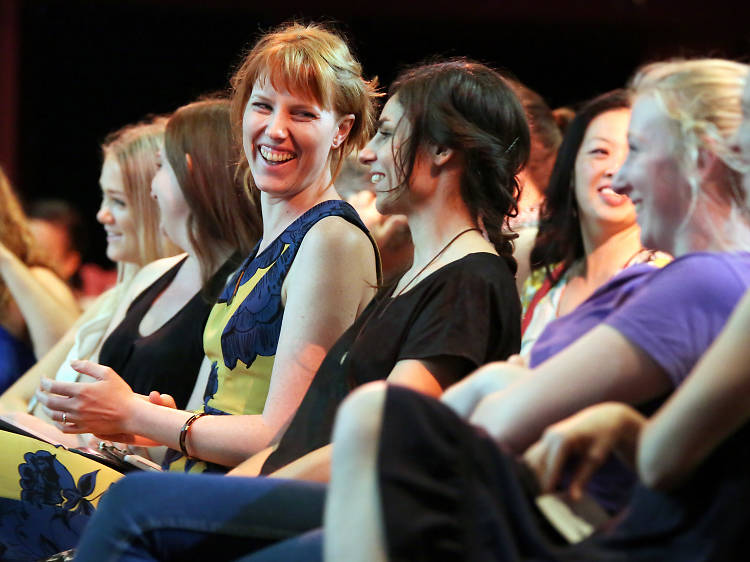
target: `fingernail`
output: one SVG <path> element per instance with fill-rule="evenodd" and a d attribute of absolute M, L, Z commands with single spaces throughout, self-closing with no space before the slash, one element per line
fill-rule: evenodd
<path fill-rule="evenodd" d="M 40 384 L 41 388 L 46 391 L 50 389 L 51 385 L 51 380 L 45 377 L 43 377 Z"/>

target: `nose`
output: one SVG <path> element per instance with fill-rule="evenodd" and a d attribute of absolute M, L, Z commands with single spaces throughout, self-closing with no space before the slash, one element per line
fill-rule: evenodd
<path fill-rule="evenodd" d="M 96 215 L 97 221 L 101 224 L 109 224 L 113 223 L 113 217 L 108 207 L 103 203 L 102 203 Z"/>
<path fill-rule="evenodd" d="M 360 163 L 364 165 L 369 165 L 376 160 L 375 152 L 370 148 L 370 142 L 359 152 L 358 158 Z"/>
<path fill-rule="evenodd" d="M 611 185 L 611 189 L 616 193 L 620 195 L 624 195 L 629 197 L 633 190 L 630 184 L 622 180 L 620 175 L 615 175 L 613 181 Z"/>
<path fill-rule="evenodd" d="M 267 127 L 267 133 L 270 138 L 276 140 L 284 140 L 288 137 L 286 118 L 282 113 L 277 111 L 271 114 Z"/>

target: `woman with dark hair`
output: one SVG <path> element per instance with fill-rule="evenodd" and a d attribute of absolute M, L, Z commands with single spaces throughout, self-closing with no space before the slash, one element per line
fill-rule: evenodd
<path fill-rule="evenodd" d="M 375 188 L 378 211 L 407 215 L 414 242 L 414 264 L 394 285 L 383 290 L 327 354 L 300 408 L 271 457 L 259 456 L 238 467 L 232 474 L 255 475 L 264 461 L 263 472 L 286 478 L 327 480 L 330 432 L 337 406 L 353 387 L 380 379 L 433 396 L 491 357 L 506 357 L 519 347 L 519 305 L 514 283 L 510 236 L 502 231 L 508 215 L 515 207 L 518 190 L 516 175 L 528 157 L 529 135 L 522 108 L 505 78 L 483 65 L 461 59 L 418 67 L 402 74 L 391 87 L 391 96 L 382 111 L 376 135 L 359 155 Z M 79 560 L 96 560 L 106 551 L 115 559 L 126 557 L 192 556 L 197 558 L 228 559 L 277 539 L 316 516 L 319 525 L 323 496 L 314 488 L 315 498 L 300 503 L 283 491 L 288 480 L 272 478 L 241 479 L 174 475 L 135 475 L 114 489 L 79 550 Z M 131 507 L 123 498 L 135 495 L 154 499 Z M 179 530 L 172 525 L 175 513 L 181 512 Z M 286 518 L 291 527 L 275 529 Z M 142 530 L 149 538 L 144 542 L 139 539 Z M 149 518 L 148 529 L 139 527 Z M 483 237 L 482 226 L 492 243 Z"/>
<path fill-rule="evenodd" d="M 647 486 L 663 488 L 686 476 L 747 419 L 747 405 L 735 396 L 748 385 L 737 379 L 736 365 L 711 388 L 720 362 L 710 350 L 710 366 L 698 361 L 714 342 L 750 285 L 750 220 L 732 143 L 742 116 L 740 94 L 749 66 L 716 58 L 650 64 L 639 70 L 632 82 L 635 97 L 628 132 L 630 153 L 611 185 L 616 193 L 628 195 L 636 205 L 643 243 L 675 254 L 676 259 L 661 269 L 652 269 L 641 283 L 627 283 L 622 272 L 579 307 L 598 319 L 588 320 L 590 328 L 533 370 L 499 364 L 492 376 L 465 379 L 462 390 L 445 392 L 444 404 L 404 389 L 374 383 L 350 396 L 340 409 L 335 428 L 331 485 L 326 516 L 326 553 L 331 560 L 438 559 L 493 560 L 725 560 L 746 549 L 748 516 L 742 506 L 750 495 L 744 430 L 726 442 L 685 487 L 668 493 L 640 487 L 614 529 L 577 546 L 565 548 L 549 539 L 554 534 L 532 500 L 542 487 L 546 492 L 564 486 L 576 500 L 594 472 L 604 464 L 616 442 L 624 452 L 639 450 L 639 475 Z M 701 376 L 687 382 L 642 435 L 646 413 L 622 406 L 601 405 L 561 424 L 554 424 L 589 406 L 612 400 L 639 405 L 677 389 L 695 367 Z M 745 321 L 731 322 L 732 341 L 747 329 Z M 559 478 L 568 456 L 576 463 L 567 481 Z M 514 457 L 524 453 L 537 478 Z M 702 400 L 717 398 L 714 410 Z"/>
<path fill-rule="evenodd" d="M 650 262 L 660 266 L 668 261 L 669 257 L 642 250 L 634 206 L 627 197 L 618 195 L 611 190 L 611 182 L 627 154 L 627 127 L 630 117 L 630 95 L 624 90 L 616 90 L 595 98 L 584 105 L 573 120 L 558 153 L 543 205 L 538 231 L 530 259 L 532 270 L 521 291 L 523 314 L 522 356 L 528 357 L 535 343 L 549 322 L 572 311 L 598 288 L 623 268 L 636 263 Z"/>

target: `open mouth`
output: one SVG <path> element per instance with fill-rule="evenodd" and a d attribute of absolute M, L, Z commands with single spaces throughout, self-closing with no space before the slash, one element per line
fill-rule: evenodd
<path fill-rule="evenodd" d="M 370 175 L 370 182 L 374 184 L 375 184 L 381 181 L 385 176 L 383 173 L 375 172 Z"/>
<path fill-rule="evenodd" d="M 294 152 L 272 149 L 266 146 L 260 146 L 259 152 L 264 161 L 272 165 L 278 165 L 286 163 L 296 158 L 296 154 Z"/>

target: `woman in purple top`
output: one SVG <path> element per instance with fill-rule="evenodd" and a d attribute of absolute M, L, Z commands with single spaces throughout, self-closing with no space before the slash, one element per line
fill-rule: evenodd
<path fill-rule="evenodd" d="M 721 59 L 650 64 L 639 71 L 632 82 L 635 98 L 628 136 L 631 153 L 615 179 L 614 190 L 629 195 L 636 206 L 643 245 L 669 252 L 678 259 L 635 287 L 616 278 L 599 290 L 599 298 L 606 297 L 606 306 L 583 311 L 601 314 L 594 323 L 582 315 L 587 331 L 560 343 L 558 352 L 533 369 L 506 363 L 493 364 L 446 392 L 442 405 L 404 391 L 373 384 L 350 397 L 341 408 L 334 433 L 332 477 L 325 528 L 335 529 L 346 521 L 350 533 L 325 533 L 331 559 L 444 559 L 452 555 L 464 559 L 491 559 L 549 557 L 549 551 L 536 548 L 540 532 L 520 533 L 538 527 L 525 505 L 507 518 L 499 517 L 494 496 L 502 490 L 504 506 L 524 503 L 519 486 L 498 484 L 498 471 L 507 458 L 492 441 L 500 443 L 506 452 L 520 454 L 541 437 L 546 427 L 591 405 L 610 400 L 639 404 L 671 392 L 685 377 L 718 334 L 750 282 L 750 224 L 730 142 L 741 120 L 740 93 L 749 67 Z M 637 542 L 628 544 L 637 559 L 648 546 Z M 571 495 L 580 496 L 582 488 L 575 474 Z M 410 427 L 408 439 L 399 434 L 402 427 Z M 598 465 L 607 456 L 593 453 Z M 461 423 L 462 417 L 481 429 Z"/>

